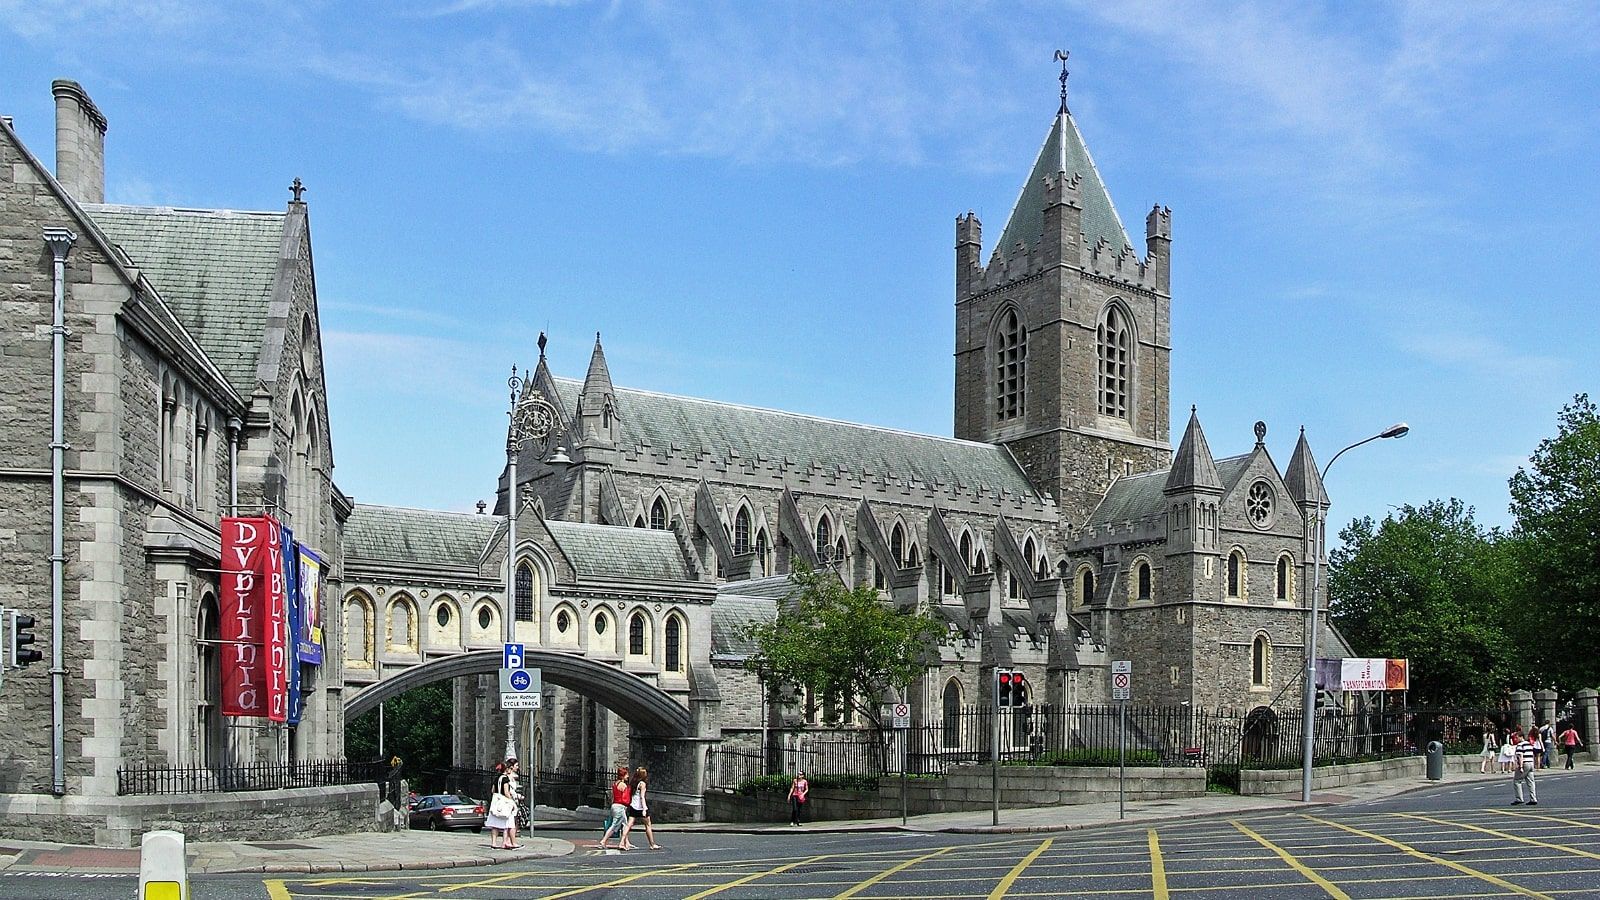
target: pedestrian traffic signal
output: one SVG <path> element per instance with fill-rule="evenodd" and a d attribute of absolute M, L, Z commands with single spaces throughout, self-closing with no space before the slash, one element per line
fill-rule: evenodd
<path fill-rule="evenodd" d="M 42 654 L 39 650 L 33 649 L 29 646 L 36 642 L 36 637 L 32 632 L 36 625 L 36 620 L 32 615 L 10 612 L 10 656 L 12 665 L 20 668 L 42 660 Z"/>
<path fill-rule="evenodd" d="M 1028 705 L 1026 680 L 1022 672 L 1014 670 L 996 669 L 996 695 L 997 706 L 1004 708 L 1023 707 Z"/>

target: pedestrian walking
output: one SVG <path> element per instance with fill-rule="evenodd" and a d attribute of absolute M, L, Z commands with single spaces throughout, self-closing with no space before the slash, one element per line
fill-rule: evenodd
<path fill-rule="evenodd" d="M 632 849 L 625 839 L 625 834 L 628 817 L 628 809 L 632 793 L 628 765 L 618 766 L 615 780 L 611 787 L 611 800 L 605 832 L 598 846 L 602 849 L 609 849 L 609 841 L 613 833 L 617 833 L 619 849 L 626 850 Z"/>
<path fill-rule="evenodd" d="M 1532 745 L 1533 760 L 1535 768 L 1540 768 L 1543 759 L 1544 749 L 1541 733 L 1538 726 L 1534 726 L 1529 729 L 1526 735 L 1526 742 Z"/>
<path fill-rule="evenodd" d="M 491 830 L 491 848 L 513 850 L 522 848 L 517 842 L 516 825 L 518 806 L 521 796 L 517 776 L 519 764 L 515 757 L 511 757 L 497 767 L 498 774 L 485 823 Z"/>
<path fill-rule="evenodd" d="M 1515 759 L 1515 746 L 1518 732 L 1514 728 L 1506 732 L 1502 740 L 1497 758 L 1502 773 L 1510 775 Z"/>
<path fill-rule="evenodd" d="M 1480 773 L 1487 774 L 1494 763 L 1499 751 L 1499 741 L 1492 723 L 1485 721 L 1482 739 Z"/>
<path fill-rule="evenodd" d="M 1561 750 L 1565 757 L 1565 769 L 1574 769 L 1574 763 L 1573 756 L 1582 742 L 1572 723 L 1569 721 L 1565 730 L 1560 734 L 1559 739 Z"/>
<path fill-rule="evenodd" d="M 1542 768 L 1550 768 L 1551 762 L 1556 750 L 1556 735 L 1554 725 L 1549 721 L 1540 727 L 1540 738 L 1542 750 L 1543 763 Z"/>
<path fill-rule="evenodd" d="M 621 838 L 625 848 L 632 849 L 627 846 L 630 832 L 642 822 L 650 849 L 655 850 L 663 849 L 655 842 L 648 802 L 648 773 L 646 767 L 640 767 L 635 770 L 632 785 L 632 791 L 628 806 L 628 821 Z"/>
<path fill-rule="evenodd" d="M 1513 781 L 1515 798 L 1512 805 L 1523 805 L 1524 789 L 1526 789 L 1527 805 L 1538 805 L 1535 776 L 1537 752 L 1533 738 L 1537 737 L 1537 732 L 1530 728 L 1529 737 L 1520 739 L 1516 746 L 1516 760 Z"/>
<path fill-rule="evenodd" d="M 788 795 L 791 811 L 791 825 L 797 827 L 802 824 L 809 791 L 809 782 L 804 772 L 800 770 L 792 782 Z"/>

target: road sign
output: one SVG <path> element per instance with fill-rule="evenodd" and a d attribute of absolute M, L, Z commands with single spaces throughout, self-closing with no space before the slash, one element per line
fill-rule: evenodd
<path fill-rule="evenodd" d="M 522 669 L 525 658 L 525 645 L 521 643 L 514 643 L 508 642 L 503 644 L 503 654 L 502 669 Z"/>
<path fill-rule="evenodd" d="M 1131 700 L 1131 675 L 1127 673 L 1115 673 L 1112 677 L 1112 699 L 1122 701 Z"/>
<path fill-rule="evenodd" d="M 514 668 L 500 670 L 500 708 L 504 710 L 518 709 L 541 710 L 542 692 L 542 669 L 532 669 Z"/>
<path fill-rule="evenodd" d="M 893 705 L 892 712 L 892 723 L 891 727 L 895 729 L 909 729 L 911 722 L 911 713 L 909 705 L 904 703 L 898 703 Z"/>
<path fill-rule="evenodd" d="M 1119 660 L 1111 662 L 1111 670 L 1113 674 L 1131 674 L 1132 670 L 1131 660 Z"/>

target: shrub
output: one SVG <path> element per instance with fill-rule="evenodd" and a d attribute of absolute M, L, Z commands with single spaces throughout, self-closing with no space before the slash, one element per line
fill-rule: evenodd
<path fill-rule="evenodd" d="M 1069 750 L 1050 751 L 1042 754 L 1035 760 L 1006 761 L 1004 765 L 1033 766 L 1117 766 L 1119 762 L 1118 750 L 1114 748 L 1074 748 Z M 1127 766 L 1160 766 L 1160 760 L 1156 751 L 1128 749 L 1125 758 Z"/>
<path fill-rule="evenodd" d="M 816 775 L 808 778 L 811 789 L 835 789 L 859 792 L 874 792 L 878 791 L 879 777 L 872 775 Z M 735 787 L 735 792 L 741 795 L 774 794 L 787 795 L 793 779 L 788 775 L 768 775 L 746 778 Z"/>

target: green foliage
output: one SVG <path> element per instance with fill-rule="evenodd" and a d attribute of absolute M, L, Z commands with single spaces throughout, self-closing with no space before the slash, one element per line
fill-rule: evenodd
<path fill-rule="evenodd" d="M 879 776 L 863 775 L 818 775 L 807 777 L 811 789 L 833 789 L 867 793 L 877 792 L 879 785 Z M 741 795 L 774 794 L 787 795 L 793 780 L 792 775 L 768 775 L 745 778 L 735 788 L 735 792 Z"/>
<path fill-rule="evenodd" d="M 1542 441 L 1525 468 L 1520 468 L 1509 481 L 1515 523 L 1511 548 L 1522 587 L 1515 624 L 1519 647 L 1527 653 L 1529 686 L 1554 683 L 1567 690 L 1600 684 L 1600 655 L 1591 651 L 1600 637 L 1600 414 L 1586 394 L 1579 394 L 1559 412 L 1557 436 Z"/>
<path fill-rule="evenodd" d="M 1507 593 L 1511 582 L 1505 543 L 1497 533 L 1484 530 L 1474 520 L 1472 510 L 1455 499 L 1403 507 L 1377 524 L 1369 517 L 1356 520 L 1341 532 L 1342 546 L 1331 553 L 1329 589 L 1331 618 L 1360 655 L 1411 658 L 1411 702 L 1420 705 L 1463 705 L 1485 703 L 1503 695 L 1520 669 L 1511 637 L 1507 632 Z"/>
<path fill-rule="evenodd" d="M 870 584 L 848 589 L 833 573 L 799 568 L 790 576 L 796 587 L 773 623 L 754 623 L 744 630 L 758 648 L 746 665 L 772 683 L 807 686 L 818 696 L 842 707 L 846 704 L 881 734 L 883 726 L 880 700 L 887 688 L 909 686 L 924 670 L 943 629 L 931 616 L 899 610 L 883 602 Z"/>
<path fill-rule="evenodd" d="M 355 760 L 368 760 L 397 755 L 403 759 L 403 774 L 420 793 L 437 786 L 426 783 L 425 772 L 446 769 L 451 763 L 452 695 L 450 682 L 438 682 L 409 690 L 384 704 L 384 753 L 380 754 L 378 747 L 378 726 L 376 710 L 346 723 L 346 757 Z"/>
<path fill-rule="evenodd" d="M 1034 761 L 1006 761 L 1004 765 L 1031 766 L 1118 766 L 1119 760 L 1117 747 L 1105 748 L 1075 748 L 1066 750 L 1045 752 Z M 1126 766 L 1131 767 L 1142 767 L 1159 766 L 1161 762 L 1156 750 L 1130 749 L 1126 753 Z"/>

